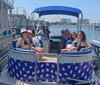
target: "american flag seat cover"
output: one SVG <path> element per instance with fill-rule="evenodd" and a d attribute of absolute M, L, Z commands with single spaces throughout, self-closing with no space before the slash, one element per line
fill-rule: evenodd
<path fill-rule="evenodd" d="M 18 59 L 9 58 L 8 65 L 8 72 L 10 76 L 18 80 L 30 82 L 34 82 L 35 80 L 35 62 L 27 61 L 18 60 Z"/>
<path fill-rule="evenodd" d="M 37 81 L 51 82 L 56 82 L 57 74 L 57 63 L 55 62 L 38 62 L 37 65 L 38 63 L 37 67 L 38 65 L 37 70 Z"/>
<path fill-rule="evenodd" d="M 69 78 L 81 80 L 85 80 L 87 81 L 91 80 L 92 76 L 92 61 L 88 62 L 80 63 L 60 63 L 59 68 L 59 83 L 66 84 L 67 83 L 71 83 L 71 81 L 66 79 Z"/>
<path fill-rule="evenodd" d="M 76 55 L 66 55 L 62 54 L 59 60 L 59 83 L 66 84 L 68 83 L 69 84 L 73 82 L 67 78 L 79 80 L 88 81 L 92 80 L 92 75 L 93 67 L 92 69 L 93 65 L 93 60 L 91 54 L 78 55 L 74 56 Z"/>

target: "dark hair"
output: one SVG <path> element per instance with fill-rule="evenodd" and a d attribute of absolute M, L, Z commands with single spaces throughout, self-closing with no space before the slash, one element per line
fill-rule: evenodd
<path fill-rule="evenodd" d="M 77 36 L 76 32 L 73 32 L 71 33 L 71 39 L 73 43 L 74 39 L 72 36 L 72 33 L 74 33 L 76 36 L 77 38 Z"/>
<path fill-rule="evenodd" d="M 23 37 L 22 33 L 27 33 L 27 30 L 26 32 L 22 32 L 21 35 L 21 38 L 23 38 Z"/>
<path fill-rule="evenodd" d="M 21 34 L 21 38 L 23 38 L 22 32 Z"/>
<path fill-rule="evenodd" d="M 81 41 L 85 41 L 86 43 L 86 36 L 84 32 L 82 31 L 77 32 L 80 33 L 83 35 L 83 36 Z"/>

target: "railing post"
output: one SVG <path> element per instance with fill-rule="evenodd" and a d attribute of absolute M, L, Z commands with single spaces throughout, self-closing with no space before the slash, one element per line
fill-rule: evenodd
<path fill-rule="evenodd" d="M 58 55 L 57 62 L 57 85 L 59 82 L 59 67 L 60 59 L 60 55 Z"/>

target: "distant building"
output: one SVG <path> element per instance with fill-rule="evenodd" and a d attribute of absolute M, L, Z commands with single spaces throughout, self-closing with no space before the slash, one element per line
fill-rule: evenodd
<path fill-rule="evenodd" d="M 90 20 L 88 19 L 83 19 L 83 23 L 82 21 L 83 25 L 90 25 Z M 81 19 L 80 18 L 79 23 L 81 23 Z"/>
<path fill-rule="evenodd" d="M 71 19 L 63 18 L 59 20 L 61 21 L 60 22 L 63 24 L 70 24 L 71 23 Z"/>
<path fill-rule="evenodd" d="M 8 34 L 8 30 L 11 30 L 11 19 L 12 17 L 11 18 L 12 10 L 14 8 L 13 5 L 13 0 L 8 1 L 10 0 L 0 0 L 0 38 L 2 35 L 7 35 Z M 5 34 L 3 34 L 3 33 L 4 33 Z"/>
<path fill-rule="evenodd" d="M 22 7 L 15 7 L 12 11 L 12 26 L 15 27 L 21 26 L 25 27 L 26 25 L 26 18 L 27 20 L 26 10 Z"/>
<path fill-rule="evenodd" d="M 83 24 L 86 25 L 90 25 L 90 23 L 89 19 L 83 19 Z"/>

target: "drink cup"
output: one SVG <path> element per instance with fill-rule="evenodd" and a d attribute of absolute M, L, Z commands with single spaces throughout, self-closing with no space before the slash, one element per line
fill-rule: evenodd
<path fill-rule="evenodd" d="M 16 49 L 16 40 L 14 40 L 12 41 L 13 47 L 13 49 Z"/>
<path fill-rule="evenodd" d="M 77 47 L 77 43 L 78 44 L 76 40 L 74 43 L 74 47 Z"/>

